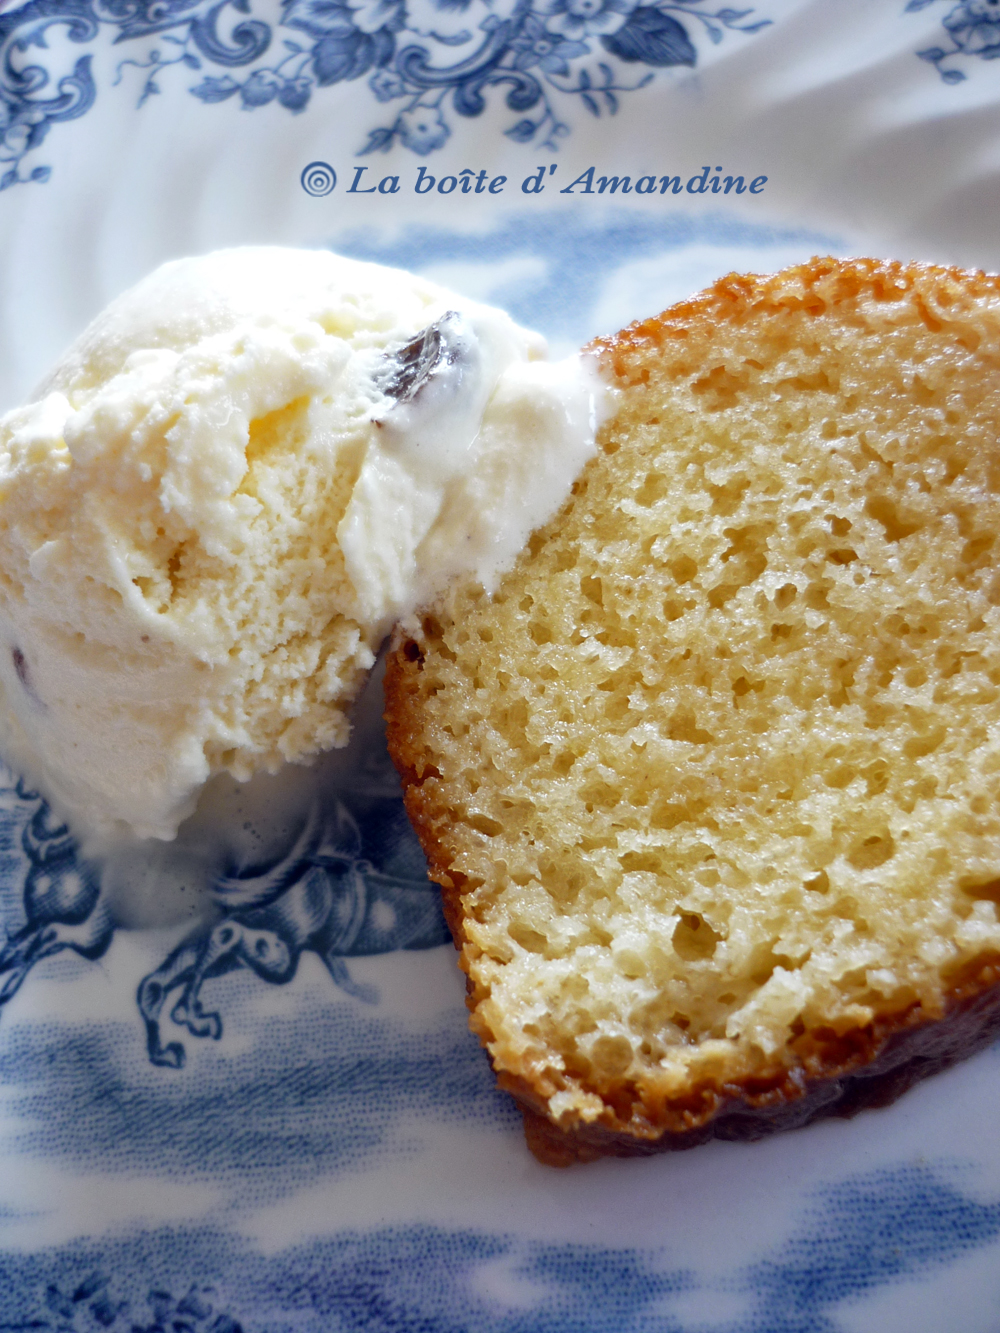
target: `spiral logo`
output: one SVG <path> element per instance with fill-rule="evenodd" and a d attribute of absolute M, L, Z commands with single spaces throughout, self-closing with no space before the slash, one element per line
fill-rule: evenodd
<path fill-rule="evenodd" d="M 300 181 L 303 189 L 307 194 L 313 197 L 322 197 L 331 193 L 336 186 L 337 178 L 335 170 L 326 162 L 318 160 L 308 164 L 301 173 Z"/>

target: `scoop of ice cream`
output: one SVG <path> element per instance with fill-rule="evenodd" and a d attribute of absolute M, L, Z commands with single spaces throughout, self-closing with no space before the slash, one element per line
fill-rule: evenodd
<path fill-rule="evenodd" d="M 250 247 L 167 264 L 110 305 L 75 343 L 29 403 L 0 419 L 0 749 L 85 831 L 171 838 L 209 776 L 224 770 L 242 779 L 347 743 L 349 708 L 389 627 L 460 572 L 474 570 L 488 587 L 537 527 L 555 511 L 594 446 L 596 380 L 582 362 L 546 363 L 544 342 L 496 310 L 457 297 L 412 275 L 319 252 Z"/>

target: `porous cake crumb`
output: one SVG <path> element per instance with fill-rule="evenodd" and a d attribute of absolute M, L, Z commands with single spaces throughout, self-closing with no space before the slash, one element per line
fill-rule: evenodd
<path fill-rule="evenodd" d="M 525 1105 L 531 1144 L 548 1161 L 689 1145 L 710 1136 L 744 1137 L 881 1100 L 988 1040 L 1000 1021 L 1000 574 L 995 563 L 1000 522 L 1000 279 L 955 270 L 869 261 L 818 260 L 770 278 L 729 276 L 703 295 L 595 345 L 618 401 L 569 503 L 531 542 L 492 597 L 467 579 L 401 635 L 386 681 L 390 746 L 406 784 L 408 808 L 445 896 L 469 981 L 471 1018 L 503 1082 Z"/>

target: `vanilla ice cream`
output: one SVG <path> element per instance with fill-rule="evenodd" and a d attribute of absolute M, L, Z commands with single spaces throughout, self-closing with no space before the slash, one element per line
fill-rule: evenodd
<path fill-rule="evenodd" d="M 110 305 L 73 345 L 30 402 L 0 418 L 0 749 L 15 768 L 30 775 L 83 832 L 171 838 L 210 775 L 224 770 L 242 779 L 347 743 L 349 709 L 391 624 L 439 591 L 453 575 L 474 570 L 488 588 L 536 528 L 555 512 L 593 448 L 598 382 L 583 360 L 546 363 L 544 342 L 494 309 L 469 301 L 411 275 L 318 252 L 249 247 L 167 264 Z"/>

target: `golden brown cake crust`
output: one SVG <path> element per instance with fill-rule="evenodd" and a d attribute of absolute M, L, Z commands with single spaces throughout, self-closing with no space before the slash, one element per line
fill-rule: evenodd
<path fill-rule="evenodd" d="M 521 1075 L 498 1068 L 500 1086 L 512 1094 L 523 1110 L 528 1145 L 539 1160 L 557 1166 L 604 1156 L 637 1156 L 695 1146 L 712 1138 L 750 1140 L 830 1115 L 849 1116 L 864 1108 L 887 1105 L 914 1083 L 987 1046 L 1000 1032 L 1000 954 L 986 949 L 951 975 L 944 974 L 940 1003 L 929 1013 L 919 1002 L 875 1016 L 869 1024 L 843 1032 L 817 1027 L 799 1037 L 793 1067 L 779 1059 L 750 1077 L 719 1083 L 709 1080 L 693 1083 L 683 1097 L 658 1095 L 648 1087 L 639 1092 L 628 1080 L 600 1089 L 605 1109 L 593 1120 L 564 1127 L 546 1115 L 546 1092 Z M 694 299 L 591 346 L 617 385 L 627 389 L 636 367 L 635 352 L 686 338 L 692 323 L 740 321 L 787 309 L 818 313 L 860 293 L 889 301 L 908 294 L 929 321 L 939 317 L 924 308 L 920 293 L 924 284 L 933 284 L 939 301 L 953 285 L 956 298 L 1000 293 L 999 278 L 926 265 L 905 265 L 886 261 L 817 259 L 773 277 L 730 275 Z M 431 878 L 441 885 L 446 915 L 458 948 L 468 943 L 463 921 L 463 876 L 455 869 L 446 836 L 452 813 L 426 778 L 439 776 L 423 734 L 419 697 L 424 652 L 418 637 L 402 636 L 389 657 L 385 681 L 387 733 L 390 751 L 403 782 L 407 810 L 428 859 Z M 473 1013 L 483 997 L 470 978 L 468 1004 Z M 473 1025 L 485 1043 L 490 1035 L 474 1017 Z"/>
<path fill-rule="evenodd" d="M 696 1147 L 712 1139 L 752 1141 L 826 1117 L 851 1117 L 864 1109 L 888 1106 L 917 1082 L 981 1051 L 1000 1035 L 1000 957 L 987 956 L 956 981 L 946 1001 L 944 1017 L 926 1019 L 918 1004 L 903 1014 L 889 1015 L 840 1038 L 834 1033 L 814 1033 L 815 1049 L 798 1070 L 776 1069 L 772 1078 L 692 1088 L 688 1097 L 661 1105 L 658 1119 L 623 1105 L 623 1114 L 609 1113 L 596 1124 L 564 1129 L 550 1121 L 530 1084 L 501 1071 L 498 1084 L 514 1097 L 523 1113 L 527 1145 L 538 1160 L 554 1167 L 595 1160 L 603 1156 L 633 1157 Z M 386 722 L 390 751 L 404 784 L 406 808 L 428 860 L 430 877 L 441 886 L 445 914 L 457 948 L 462 948 L 461 877 L 455 874 L 434 828 L 448 822 L 448 811 L 423 800 L 418 776 L 426 756 L 419 738 L 419 724 L 407 709 L 422 662 L 417 644 L 405 638 L 389 657 L 385 676 Z M 470 984 L 469 1009 L 476 1001 Z"/>

